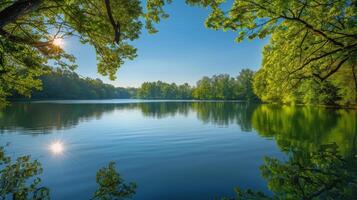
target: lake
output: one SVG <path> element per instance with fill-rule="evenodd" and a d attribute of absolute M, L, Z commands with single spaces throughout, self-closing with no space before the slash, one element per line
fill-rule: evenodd
<path fill-rule="evenodd" d="M 10 144 L 5 151 L 13 157 L 24 155 L 31 155 L 33 159 L 37 159 L 43 164 L 42 184 L 50 188 L 52 199 L 89 199 L 96 189 L 96 171 L 111 161 L 115 161 L 117 169 L 126 182 L 135 182 L 138 186 L 134 199 L 157 199 L 184 200 L 212 199 L 216 197 L 233 196 L 235 187 L 256 189 L 271 195 L 261 171 L 266 156 L 284 161 L 288 159 L 290 150 L 296 148 L 307 154 L 316 150 L 320 145 L 334 143 L 338 145 L 340 154 L 345 158 L 353 157 L 357 151 L 357 114 L 356 110 L 332 109 L 319 107 L 262 105 L 236 102 L 162 101 L 118 100 L 108 100 L 94 101 L 49 101 L 26 103 L 16 103 L 0 112 L 0 145 Z M 63 144 L 63 153 L 56 153 L 51 150 L 50 145 L 58 140 Z"/>

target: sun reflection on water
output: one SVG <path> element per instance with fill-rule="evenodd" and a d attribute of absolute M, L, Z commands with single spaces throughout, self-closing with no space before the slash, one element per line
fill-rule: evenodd
<path fill-rule="evenodd" d="M 59 141 L 55 141 L 51 143 L 49 147 L 51 152 L 54 154 L 62 154 L 64 150 L 64 146 L 63 142 Z"/>

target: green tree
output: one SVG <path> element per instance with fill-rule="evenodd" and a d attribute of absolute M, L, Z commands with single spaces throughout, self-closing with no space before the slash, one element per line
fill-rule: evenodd
<path fill-rule="evenodd" d="M 41 91 L 34 91 L 31 97 L 33 99 L 103 99 L 126 98 L 130 98 L 136 95 L 130 93 L 129 89 L 117 87 L 117 88 L 112 85 L 103 83 L 100 79 L 83 78 L 74 72 L 69 70 L 55 69 L 57 70 L 51 70 L 50 74 L 43 75 L 39 78 L 42 82 L 43 86 Z M 24 98 L 23 96 L 18 94 L 14 94 L 12 98 Z"/>
<path fill-rule="evenodd" d="M 193 92 L 193 97 L 197 99 L 211 99 L 213 94 L 212 83 L 211 79 L 208 77 L 203 77 L 202 79 L 197 82 L 197 85 Z"/>
<path fill-rule="evenodd" d="M 3 147 L 0 147 L 0 199 L 6 199 L 11 198 L 15 200 L 24 200 L 31 199 L 35 200 L 50 199 L 49 193 L 49 189 L 45 187 L 40 187 L 39 185 L 41 181 L 39 177 L 43 170 L 41 164 L 37 160 L 31 161 L 30 156 L 22 156 L 17 158 L 15 162 L 12 162 L 11 158 L 5 154 L 5 151 Z"/>
<path fill-rule="evenodd" d="M 353 82 L 354 91 L 352 96 L 356 97 L 357 83 L 356 75 L 357 51 L 357 5 L 355 0 L 341 0 L 337 1 L 321 0 L 317 1 L 307 0 L 298 1 L 292 0 L 281 1 L 277 0 L 268 1 L 260 0 L 234 0 L 230 7 L 226 1 L 218 0 L 187 0 L 189 4 L 210 7 L 212 11 L 206 21 L 206 26 L 215 29 L 232 30 L 239 34 L 235 40 L 239 42 L 246 39 L 264 38 L 271 35 L 270 43 L 264 48 L 263 57 L 263 65 L 256 77 L 254 86 L 256 94 L 262 99 L 268 101 L 275 101 L 290 102 L 296 100 L 297 90 L 301 83 L 310 79 L 321 82 L 333 79 L 338 72 L 345 70 L 352 72 L 343 76 L 344 81 Z M 352 85 L 334 85 L 338 88 L 343 88 L 340 93 L 346 94 L 346 89 Z M 350 99 L 345 99 L 344 102 L 350 102 Z M 357 101 L 355 97 L 354 101 L 355 105 Z"/>
<path fill-rule="evenodd" d="M 96 182 L 98 183 L 99 187 L 97 191 L 95 193 L 93 198 L 91 199 L 104 200 L 109 200 L 116 199 L 118 200 L 131 198 L 135 193 L 135 191 L 137 187 L 135 183 L 133 183 L 125 184 L 123 179 L 122 179 L 118 173 L 115 168 L 115 164 L 114 162 L 110 162 L 108 166 L 109 167 L 104 167 L 99 170 L 98 171 L 96 177 Z"/>
<path fill-rule="evenodd" d="M 253 81 L 254 71 L 253 71 L 249 69 L 243 69 L 237 77 L 236 79 L 235 90 L 237 97 L 237 99 L 244 99 L 250 101 L 254 101 L 258 100 L 258 97 L 254 94 L 253 87 Z"/>
<path fill-rule="evenodd" d="M 237 78 L 233 78 L 226 74 L 215 75 L 211 77 L 204 77 L 198 81 L 196 86 L 193 91 L 193 96 L 195 99 L 218 100 L 236 100 L 257 101 L 258 97 L 254 93 L 252 79 L 253 81 L 254 71 L 247 69 L 243 69 Z"/>
<path fill-rule="evenodd" d="M 74 57 L 63 50 L 60 44 L 61 39 L 71 37 L 78 37 L 81 43 L 89 44 L 95 48 L 98 62 L 98 71 L 101 75 L 108 76 L 113 80 L 118 69 L 126 59 L 134 59 L 136 55 L 136 49 L 129 42 L 138 38 L 144 21 L 146 27 L 150 33 L 156 32 L 153 23 L 159 22 L 161 18 L 167 17 L 162 8 L 165 4 L 166 0 L 146 0 L 146 9 L 142 8 L 140 0 L 105 0 L 101 1 L 93 0 L 53 0 L 49 1 L 37 0 L 6 0 L 0 2 L 0 102 L 2 106 L 5 102 L 5 97 L 16 91 L 21 94 L 29 96 L 33 88 L 39 89 L 42 85 L 38 77 L 49 71 L 50 63 L 66 69 L 72 69 L 76 67 Z"/>
<path fill-rule="evenodd" d="M 182 85 L 177 85 L 174 83 L 169 84 L 161 81 L 156 81 L 158 82 L 146 82 L 141 85 L 137 92 L 137 96 L 138 98 L 147 99 L 190 99 L 192 95 L 192 88 L 186 83 Z"/>
<path fill-rule="evenodd" d="M 178 88 L 179 95 L 177 96 L 179 96 L 183 99 L 192 99 L 192 92 L 193 88 L 187 83 L 182 84 L 184 85 L 179 85 Z"/>

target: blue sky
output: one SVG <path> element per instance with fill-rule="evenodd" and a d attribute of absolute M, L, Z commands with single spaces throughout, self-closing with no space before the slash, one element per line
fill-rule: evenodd
<path fill-rule="evenodd" d="M 155 34 L 148 34 L 144 29 L 140 38 L 132 43 L 138 50 L 138 57 L 133 61 L 127 61 L 118 71 L 116 81 L 111 81 L 107 78 L 97 74 L 96 59 L 95 52 L 93 48 L 87 45 L 83 45 L 76 41 L 70 40 L 66 42 L 65 49 L 74 54 L 77 58 L 78 67 L 76 72 L 83 76 L 102 79 L 104 82 L 123 87 L 138 87 L 142 83 L 146 81 L 154 81 L 161 80 L 167 82 L 174 82 L 181 84 L 186 82 L 193 85 L 204 76 L 211 76 L 215 74 L 229 74 L 235 77 L 242 68 L 250 68 L 256 70 L 260 67 L 262 55 L 262 50 L 268 39 L 261 40 L 245 41 L 241 43 L 235 43 L 234 39 L 237 34 L 230 32 L 216 31 L 205 28 L 204 23 L 209 11 L 203 8 L 186 6 L 182 1 L 176 1 L 165 8 L 171 18 L 162 21 L 156 26 L 159 32 Z"/>

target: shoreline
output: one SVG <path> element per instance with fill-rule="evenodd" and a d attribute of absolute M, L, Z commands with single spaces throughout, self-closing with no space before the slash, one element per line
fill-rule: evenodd
<path fill-rule="evenodd" d="M 312 106 L 330 109 L 346 109 L 357 110 L 357 105 L 344 106 L 340 105 L 334 105 L 312 104 L 289 104 L 285 103 L 265 102 L 257 101 L 235 100 L 211 100 L 191 99 L 8 99 L 10 103 L 63 103 L 67 104 L 74 103 L 74 104 L 83 103 L 87 104 L 94 103 L 114 103 L 112 104 L 119 103 L 144 103 L 167 102 L 220 102 L 235 103 L 233 102 L 242 103 L 263 104 L 279 106 L 296 106 L 300 107 L 305 106 Z M 97 102 L 101 100 L 103 102 Z"/>

